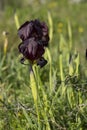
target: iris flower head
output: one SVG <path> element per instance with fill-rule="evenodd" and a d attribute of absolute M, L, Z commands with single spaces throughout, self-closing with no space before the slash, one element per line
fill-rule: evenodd
<path fill-rule="evenodd" d="M 40 65 L 38 66 L 42 67 L 48 62 L 44 59 L 43 55 L 45 52 L 45 48 L 48 47 L 49 37 L 48 28 L 45 22 L 40 22 L 40 21 L 36 19 L 34 20 L 28 21 L 26 22 L 22 25 L 21 26 L 18 30 L 18 35 L 22 41 L 19 45 L 18 47 L 20 54 L 21 52 L 23 56 L 22 60 L 23 62 L 23 59 L 27 59 L 33 63 L 36 61 L 37 65 Z"/>

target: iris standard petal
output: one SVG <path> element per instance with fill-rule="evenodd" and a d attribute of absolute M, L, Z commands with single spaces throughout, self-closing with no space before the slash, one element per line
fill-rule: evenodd
<path fill-rule="evenodd" d="M 18 34 L 19 36 L 23 41 L 30 37 L 31 34 L 33 29 L 33 23 L 32 22 L 28 22 L 28 21 L 24 23 L 18 30 Z"/>

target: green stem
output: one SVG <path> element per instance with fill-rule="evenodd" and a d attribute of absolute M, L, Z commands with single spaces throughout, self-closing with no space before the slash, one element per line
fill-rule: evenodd
<path fill-rule="evenodd" d="M 32 69 L 32 66 L 30 66 L 30 81 L 31 85 L 30 83 L 31 86 L 32 94 L 34 101 L 34 102 L 36 109 L 38 121 L 38 130 L 42 130 L 40 128 L 40 117 L 38 107 L 38 88 L 35 75 L 35 70 L 34 65 Z"/>

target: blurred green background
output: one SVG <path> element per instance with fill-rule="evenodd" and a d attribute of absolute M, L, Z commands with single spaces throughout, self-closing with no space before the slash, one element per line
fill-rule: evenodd
<path fill-rule="evenodd" d="M 36 130 L 37 126 L 34 126 L 35 120 L 36 118 L 30 86 L 29 73 L 28 74 L 29 68 L 26 66 L 24 66 L 19 62 L 20 58 L 18 50 L 18 46 L 21 41 L 17 34 L 17 28 L 15 18 L 16 15 L 21 26 L 25 21 L 35 19 L 39 19 L 46 22 L 49 28 L 49 32 L 51 28 L 52 30 L 52 38 L 49 44 L 49 48 L 51 55 L 52 61 L 50 62 L 48 57 L 48 64 L 44 68 L 40 70 L 39 75 L 41 79 L 43 85 L 42 86 L 47 97 L 49 102 L 49 106 L 51 106 L 51 102 L 56 92 L 50 97 L 48 88 L 49 84 L 49 78 L 50 72 L 49 68 L 51 63 L 52 68 L 52 77 L 53 87 L 57 90 L 59 87 L 59 94 L 54 103 L 52 108 L 54 116 L 56 123 L 50 122 L 54 124 L 55 130 L 60 127 L 61 128 L 57 130 L 78 130 L 86 130 L 87 126 L 87 68 L 87 58 L 86 54 L 87 44 L 87 0 L 0 0 L 0 130 Z M 70 25 L 72 36 L 72 48 L 71 53 L 73 56 L 72 60 L 71 67 L 74 66 L 78 57 L 78 53 L 80 56 L 80 67 L 78 64 L 78 76 L 73 74 L 69 79 L 67 78 L 69 74 L 69 65 L 66 58 L 69 53 L 68 52 L 69 47 L 69 43 L 68 22 Z M 63 53 L 63 69 L 65 81 L 65 86 L 69 86 L 71 87 L 70 91 L 63 93 L 67 95 L 66 93 L 70 92 L 68 97 L 61 98 L 61 77 L 60 70 L 61 66 L 59 64 L 60 60 Z M 61 47 L 62 49 L 62 54 L 61 53 L 59 50 L 60 37 L 62 34 L 62 42 L 64 43 Z M 52 28 L 51 26 L 49 20 L 49 14 L 52 21 Z M 33 125 L 30 126 L 29 123 L 32 118 Z M 73 101 L 72 95 L 74 95 L 76 99 Z M 28 111 L 27 108 L 30 108 L 31 111 Z M 41 106 L 40 110 L 45 107 Z M 40 95 L 42 100 L 42 92 Z M 82 105 L 81 110 L 79 105 Z M 71 99 L 71 105 L 69 103 Z M 59 126 L 55 125 L 59 123 Z M 48 114 L 48 118 L 50 118 L 49 116 Z M 43 99 L 42 104 L 43 106 Z"/>

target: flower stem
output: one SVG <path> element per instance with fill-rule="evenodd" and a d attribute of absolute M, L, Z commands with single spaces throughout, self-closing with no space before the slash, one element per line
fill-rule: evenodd
<path fill-rule="evenodd" d="M 40 130 L 40 117 L 38 107 L 38 96 L 37 85 L 35 77 L 34 69 L 34 65 L 33 68 L 31 64 L 30 66 L 30 83 L 32 94 L 34 101 L 34 102 L 36 109 L 38 121 L 38 130 Z"/>

